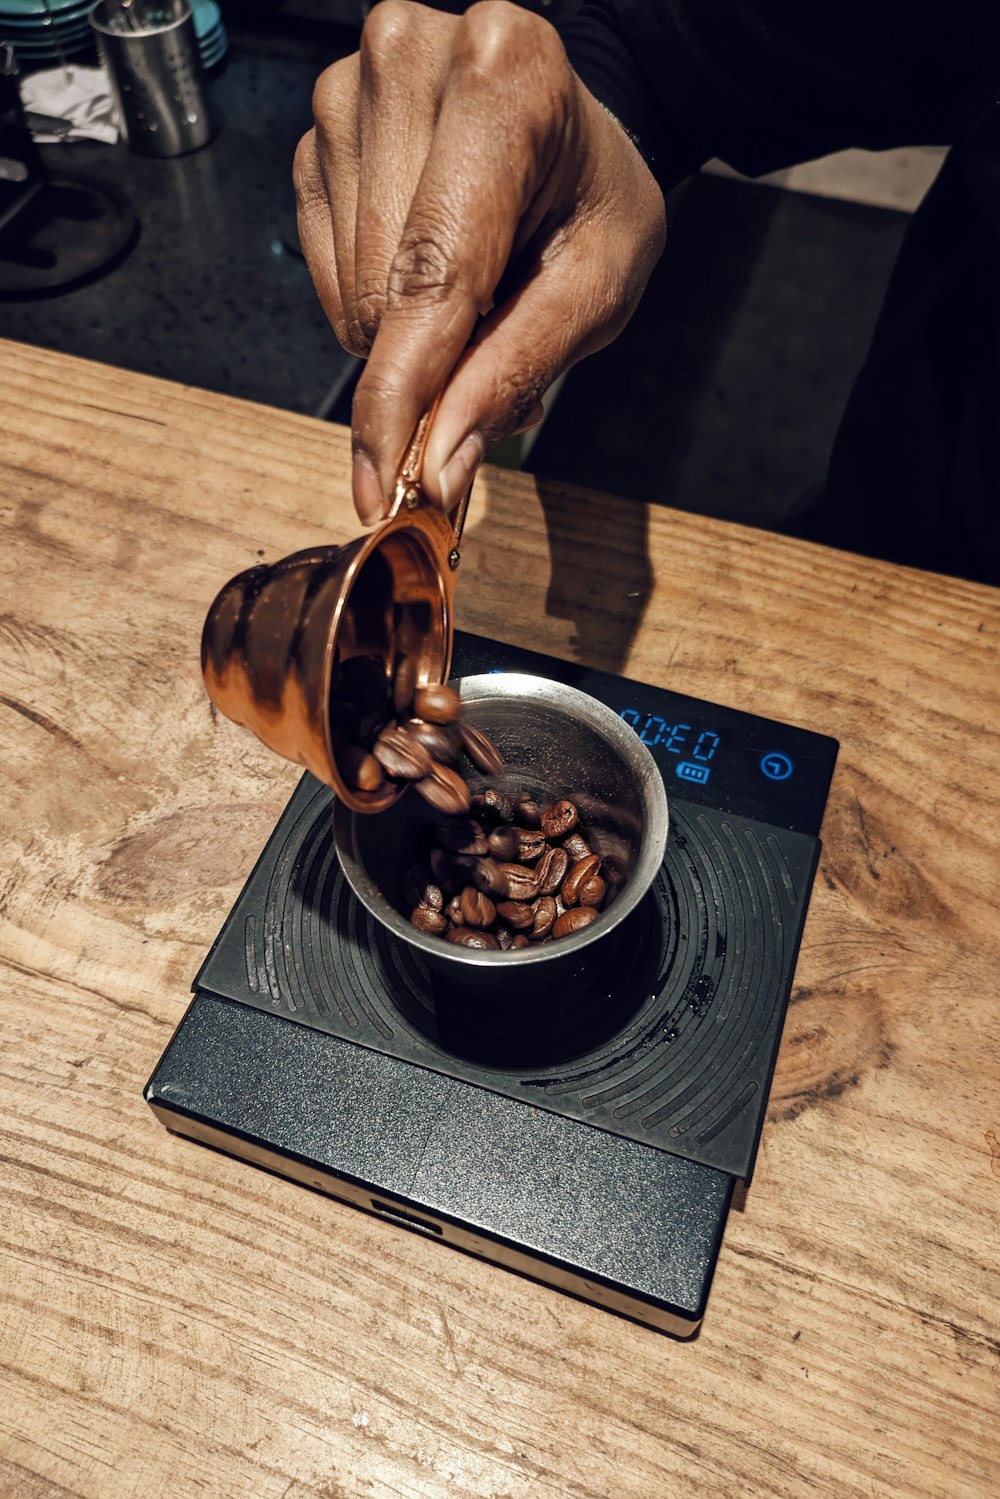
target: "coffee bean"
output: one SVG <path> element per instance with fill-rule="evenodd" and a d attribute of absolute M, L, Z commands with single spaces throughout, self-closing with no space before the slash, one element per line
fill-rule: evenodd
<path fill-rule="evenodd" d="M 471 876 L 473 885 L 484 893 L 493 897 L 507 897 L 507 881 L 504 872 L 505 865 L 489 858 L 477 860 Z"/>
<path fill-rule="evenodd" d="M 418 780 L 431 774 L 434 762 L 426 749 L 401 728 L 383 730 L 377 739 L 372 752 L 386 773 L 393 778 L 408 781 Z"/>
<path fill-rule="evenodd" d="M 598 919 L 599 913 L 594 907 L 577 907 L 566 911 L 556 919 L 551 934 L 556 939 L 572 935 L 588 926 L 594 921 Z"/>
<path fill-rule="evenodd" d="M 570 856 L 572 862 L 576 862 L 590 855 L 592 850 L 577 828 L 576 830 L 563 840 L 562 846 Z"/>
<path fill-rule="evenodd" d="M 606 883 L 600 876 L 595 874 L 587 877 L 579 884 L 577 899 L 580 907 L 590 907 L 599 908 L 604 900 L 606 892 Z"/>
<path fill-rule="evenodd" d="M 548 847 L 534 869 L 539 882 L 540 893 L 544 896 L 552 896 L 559 890 L 570 866 L 570 857 L 564 847 Z"/>
<path fill-rule="evenodd" d="M 516 860 L 519 850 L 519 837 L 518 830 L 511 826 L 505 826 L 494 829 L 488 836 L 488 852 L 496 859 L 507 862 Z"/>
<path fill-rule="evenodd" d="M 443 894 L 440 886 L 433 881 L 430 868 L 425 865 L 414 865 L 405 871 L 401 881 L 401 891 L 404 899 L 412 906 L 424 905 L 439 912 L 443 907 Z"/>
<path fill-rule="evenodd" d="M 407 870 L 402 886 L 419 930 L 441 932 L 452 944 L 507 951 L 546 944 L 585 929 L 597 918 L 600 909 L 619 887 L 604 875 L 601 856 L 592 851 L 579 822 L 577 805 L 568 797 L 542 804 L 527 791 L 514 798 L 486 785 L 472 799 L 458 771 L 435 761 L 430 775 L 414 783 L 445 815 L 428 822 L 429 862 Z M 626 878 L 625 864 L 609 857 L 617 878 Z M 389 729 L 380 739 L 393 745 L 399 730 Z M 464 792 L 469 801 L 456 811 L 455 799 Z M 455 726 L 429 725 L 433 729 L 457 733 Z M 410 720 L 405 733 L 422 720 Z"/>
<path fill-rule="evenodd" d="M 472 886 L 466 886 L 458 898 L 464 925 L 477 928 L 489 928 L 496 919 L 496 909 L 492 901 L 484 894 Z"/>
<path fill-rule="evenodd" d="M 434 762 L 430 775 L 414 783 L 417 791 L 432 806 L 438 810 L 451 814 L 461 814 L 469 809 L 471 798 L 468 786 L 455 770 Z"/>
<path fill-rule="evenodd" d="M 504 766 L 504 760 L 499 750 L 486 734 L 470 725 L 460 722 L 459 729 L 464 748 L 475 766 L 484 774 L 497 776 Z"/>
<path fill-rule="evenodd" d="M 513 815 L 513 800 L 497 788 L 487 787 L 473 795 L 472 805 L 476 812 L 485 819 L 501 823 L 509 823 Z"/>
<path fill-rule="evenodd" d="M 547 936 L 552 929 L 557 917 L 557 913 L 555 900 L 550 896 L 541 896 L 532 906 L 533 919 L 529 935 L 531 939 L 537 941 Z"/>
<path fill-rule="evenodd" d="M 411 656 L 403 655 L 398 660 L 393 679 L 393 707 L 398 718 L 410 712 L 416 688 L 417 676 L 416 660 Z"/>
<path fill-rule="evenodd" d="M 426 749 L 433 759 L 439 762 L 448 763 L 457 759 L 460 749 L 458 737 L 451 728 L 425 722 L 419 719 L 410 718 L 404 724 L 405 731 L 412 736 Z"/>
<path fill-rule="evenodd" d="M 541 809 L 538 803 L 526 793 L 523 793 L 515 799 L 512 810 L 514 823 L 525 828 L 539 828 L 541 821 Z"/>
<path fill-rule="evenodd" d="M 453 820 L 439 824 L 436 830 L 436 838 L 439 846 L 456 853 L 470 856 L 483 857 L 488 851 L 488 841 L 480 824 L 472 818 Z"/>
<path fill-rule="evenodd" d="M 563 903 L 567 908 L 578 904 L 580 887 L 585 880 L 599 871 L 600 859 L 596 854 L 591 854 L 572 865 L 561 886 L 560 893 Z"/>
<path fill-rule="evenodd" d="M 534 912 L 531 905 L 525 902 L 514 900 L 508 900 L 497 905 L 496 912 L 498 918 L 514 931 L 525 931 L 533 926 L 534 919 Z"/>
<path fill-rule="evenodd" d="M 444 684 L 435 684 L 418 689 L 414 695 L 413 706 L 415 716 L 436 724 L 450 724 L 456 722 L 461 712 L 461 699 L 456 691 Z"/>
<path fill-rule="evenodd" d="M 562 799 L 544 811 L 541 816 L 541 828 L 546 838 L 552 840 L 559 840 L 571 833 L 578 823 L 578 810 L 570 800 Z"/>
<path fill-rule="evenodd" d="M 492 933 L 464 926 L 454 927 L 448 932 L 445 940 L 452 944 L 480 950 L 499 950 L 499 941 Z"/>
<path fill-rule="evenodd" d="M 515 901 L 532 901 L 539 896 L 539 883 L 532 871 L 519 863 L 507 862 L 498 866 L 502 874 L 508 898 Z"/>
<path fill-rule="evenodd" d="M 532 830 L 520 830 L 518 837 L 517 862 L 529 865 L 536 863 L 546 850 L 547 845 L 544 837 L 541 832 Z"/>
<path fill-rule="evenodd" d="M 411 924 L 418 930 L 429 935 L 440 936 L 447 932 L 449 925 L 447 918 L 440 912 L 419 904 L 411 913 L 410 918 Z"/>
<path fill-rule="evenodd" d="M 360 745 L 347 745 L 339 753 L 337 759 L 337 767 L 341 775 L 348 785 L 360 791 L 367 792 L 377 791 L 384 783 L 383 770 L 374 756 Z"/>

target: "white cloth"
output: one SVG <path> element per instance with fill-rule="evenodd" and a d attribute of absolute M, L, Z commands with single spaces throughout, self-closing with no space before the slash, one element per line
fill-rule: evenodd
<path fill-rule="evenodd" d="M 71 130 L 58 134 L 33 131 L 34 138 L 39 144 L 88 139 L 114 144 L 119 136 L 117 108 L 104 70 L 99 67 L 68 65 L 34 73 L 20 80 L 20 94 L 25 110 L 70 122 Z"/>

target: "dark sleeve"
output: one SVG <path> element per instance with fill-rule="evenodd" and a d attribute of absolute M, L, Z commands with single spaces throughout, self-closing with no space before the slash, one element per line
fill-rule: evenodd
<path fill-rule="evenodd" d="M 633 137 L 664 188 L 671 186 L 714 155 L 752 176 L 848 147 L 883 149 L 901 145 L 948 144 L 997 96 L 1000 79 L 1000 6 L 993 0 L 952 0 L 948 6 L 922 7 L 903 0 L 583 0 L 557 23 L 572 64 L 586 85 Z"/>

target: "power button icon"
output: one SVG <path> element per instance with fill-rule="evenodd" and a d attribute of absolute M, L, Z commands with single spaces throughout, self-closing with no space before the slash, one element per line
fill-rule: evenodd
<path fill-rule="evenodd" d="M 772 751 L 763 755 L 760 761 L 760 769 L 765 776 L 774 781 L 782 781 L 788 779 L 794 771 L 794 763 L 787 754 L 777 751 Z"/>

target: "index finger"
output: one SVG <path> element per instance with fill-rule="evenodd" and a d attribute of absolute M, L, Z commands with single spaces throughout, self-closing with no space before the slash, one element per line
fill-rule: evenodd
<path fill-rule="evenodd" d="M 494 291 L 507 265 L 522 220 L 549 176 L 566 119 L 552 100 L 571 97 L 568 85 L 561 92 L 552 79 L 570 70 L 556 32 L 540 18 L 505 2 L 474 5 L 460 20 L 436 128 L 390 272 L 386 305 L 354 402 L 355 500 L 364 512 L 372 510 L 372 485 L 377 482 L 385 509 L 404 450 L 420 418 L 441 391 L 467 345 L 478 320 L 491 307 Z"/>

